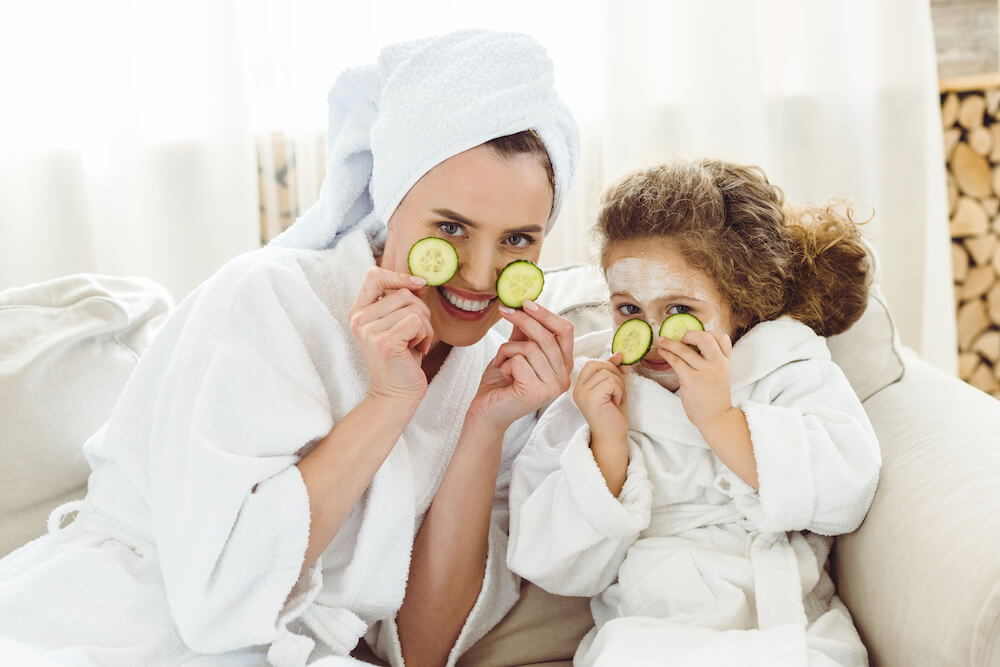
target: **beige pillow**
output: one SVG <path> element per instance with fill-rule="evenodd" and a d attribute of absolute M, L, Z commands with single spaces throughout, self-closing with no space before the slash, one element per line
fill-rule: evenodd
<path fill-rule="evenodd" d="M 1000 404 L 997 400 L 906 352 L 906 375 L 901 382 L 876 394 L 864 404 L 881 444 L 883 463 L 877 492 L 865 522 L 856 532 L 838 537 L 834 560 L 839 594 L 850 609 L 874 664 L 884 667 L 908 667 L 916 665 L 975 666 L 1000 665 Z"/>
<path fill-rule="evenodd" d="M 0 518 L 0 557 L 44 532 L 48 513 L 58 504 L 84 496 L 90 469 L 82 453 L 83 442 L 103 424 L 143 349 L 172 306 L 171 296 L 158 284 L 145 279 L 76 274 L 45 282 L 0 291 Z"/>

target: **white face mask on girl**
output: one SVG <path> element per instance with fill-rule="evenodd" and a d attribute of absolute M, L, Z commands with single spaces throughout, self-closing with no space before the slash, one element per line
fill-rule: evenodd
<path fill-rule="evenodd" d="M 687 312 L 697 317 L 708 331 L 720 331 L 732 336 L 731 314 L 713 281 L 707 274 L 690 266 L 673 243 L 666 239 L 643 239 L 632 241 L 611 243 L 605 253 L 605 273 L 611 295 L 611 307 L 616 327 L 628 319 L 642 318 L 658 333 L 662 321 L 674 313 Z M 676 374 L 667 362 L 652 352 L 633 368 L 638 372 L 672 391 L 680 386 Z"/>

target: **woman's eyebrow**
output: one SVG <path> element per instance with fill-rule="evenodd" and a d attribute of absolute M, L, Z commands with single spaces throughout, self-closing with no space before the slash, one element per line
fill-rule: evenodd
<path fill-rule="evenodd" d="M 464 216 L 448 208 L 433 208 L 432 212 L 446 219 L 463 224 L 474 229 L 479 229 L 479 224 Z M 508 229 L 503 233 L 539 233 L 543 231 L 542 227 L 538 225 L 528 225 L 521 227 Z"/>

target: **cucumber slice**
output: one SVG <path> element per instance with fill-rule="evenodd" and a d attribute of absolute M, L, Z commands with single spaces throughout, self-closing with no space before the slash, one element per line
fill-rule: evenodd
<path fill-rule="evenodd" d="M 652 327 L 644 320 L 635 318 L 626 321 L 619 326 L 614 335 L 612 342 L 612 355 L 621 351 L 623 355 L 622 364 L 627 365 L 635 364 L 643 358 L 651 347 L 653 336 Z"/>
<path fill-rule="evenodd" d="M 429 286 L 437 286 L 445 283 L 453 277 L 457 270 L 458 264 L 458 255 L 453 245 L 446 240 L 438 237 L 426 237 L 413 244 L 408 254 L 408 266 L 411 273 L 416 276 L 425 278 Z"/>
<path fill-rule="evenodd" d="M 659 335 L 679 342 L 688 330 L 697 330 L 704 331 L 704 327 L 701 321 L 694 316 L 688 313 L 677 313 L 665 319 L 661 325 Z"/>
<path fill-rule="evenodd" d="M 534 300 L 541 294 L 544 284 L 544 278 L 542 270 L 533 263 L 527 260 L 517 260 L 508 264 L 501 272 L 496 282 L 497 295 L 503 304 L 511 308 L 521 308 L 524 300 Z"/>

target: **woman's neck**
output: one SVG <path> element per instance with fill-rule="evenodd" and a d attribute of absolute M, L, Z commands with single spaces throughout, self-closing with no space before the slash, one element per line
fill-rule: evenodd
<path fill-rule="evenodd" d="M 427 378 L 429 384 L 439 371 L 453 346 L 443 342 L 438 341 L 424 357 L 422 361 L 422 368 Z"/>

